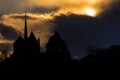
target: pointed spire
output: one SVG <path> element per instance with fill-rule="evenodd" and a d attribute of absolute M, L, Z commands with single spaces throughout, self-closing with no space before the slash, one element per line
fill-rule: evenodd
<path fill-rule="evenodd" d="M 25 12 L 25 23 L 24 34 L 24 39 L 27 39 L 27 16 Z"/>

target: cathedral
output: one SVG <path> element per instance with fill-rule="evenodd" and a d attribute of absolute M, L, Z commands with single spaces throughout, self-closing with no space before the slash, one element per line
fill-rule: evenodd
<path fill-rule="evenodd" d="M 46 47 L 46 52 L 42 53 L 41 54 L 40 47 L 40 40 L 39 38 L 37 39 L 32 31 L 28 37 L 27 26 L 27 17 L 25 13 L 25 20 L 24 33 L 24 37 L 20 36 L 18 38 L 13 44 L 13 47 L 14 51 L 12 55 L 8 58 L 4 60 L 0 63 L 0 66 L 2 66 L 2 64 L 7 65 L 5 64 L 9 65 L 7 67 L 9 68 L 3 68 L 4 71 L 2 71 L 6 73 L 4 74 L 10 75 L 11 79 L 12 79 L 16 78 L 14 77 L 15 76 L 22 79 L 29 79 L 36 80 L 38 79 L 47 80 L 48 78 L 54 80 L 70 80 L 71 70 L 69 69 L 71 69 L 70 65 L 71 61 L 71 57 L 70 53 L 67 49 L 67 46 L 64 40 L 62 40 L 58 32 L 54 32 L 56 33 L 51 37 L 50 38 L 48 42 L 45 47 Z M 13 74 L 10 73 L 12 72 Z M 12 76 L 13 75 L 14 73 L 14 76 Z M 10 68 L 11 67 L 13 68 Z"/>
<path fill-rule="evenodd" d="M 71 57 L 70 53 L 67 49 L 67 45 L 64 40 L 62 40 L 58 32 L 54 32 L 56 33 L 51 37 L 50 37 L 49 41 L 46 45 L 46 51 L 45 53 L 41 53 L 40 50 L 40 40 L 39 38 L 37 39 L 32 31 L 28 37 L 27 22 L 27 16 L 25 13 L 24 22 L 25 20 L 24 24 L 25 22 L 24 29 L 24 35 L 23 37 L 19 35 L 18 39 L 13 43 L 13 47 L 14 51 L 12 55 L 7 59 L 6 59 L 0 63 L 16 64 L 36 64 L 45 63 L 45 60 L 48 65 L 49 63 L 53 64 L 57 62 L 58 64 L 62 63 L 62 65 L 68 63 L 69 60 L 70 62 Z"/>
<path fill-rule="evenodd" d="M 3 63 L 8 63 L 12 64 L 10 63 L 15 64 L 24 63 L 33 62 L 36 58 L 37 57 L 40 55 L 40 39 L 38 38 L 37 40 L 33 32 L 32 31 L 28 37 L 27 26 L 27 17 L 25 13 L 25 20 L 24 33 L 24 37 L 23 37 L 19 35 L 18 39 L 13 43 L 13 47 L 14 51 L 10 58 L 7 59 L 2 62 Z"/>

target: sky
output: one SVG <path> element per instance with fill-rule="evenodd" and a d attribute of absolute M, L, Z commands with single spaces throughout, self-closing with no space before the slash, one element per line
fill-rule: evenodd
<path fill-rule="evenodd" d="M 111 46 L 112 45 L 120 45 L 120 26 L 119 22 L 120 16 L 120 8 L 119 3 L 120 5 L 120 0 L 0 0 L 0 56 L 4 50 L 10 52 L 12 52 L 13 48 L 12 47 L 13 42 L 17 39 L 19 35 L 23 36 L 24 32 L 24 16 L 25 12 L 27 12 L 28 20 L 28 30 L 29 34 L 32 30 L 35 34 L 36 38 L 40 37 L 41 41 L 40 43 L 42 48 L 44 48 L 49 39 L 53 35 L 55 31 L 59 31 L 60 34 L 63 40 L 65 40 L 68 45 L 68 48 L 71 52 L 73 58 L 81 58 L 85 56 L 87 54 L 86 51 L 89 47 L 89 46 L 93 46 L 103 48 L 107 48 Z"/>

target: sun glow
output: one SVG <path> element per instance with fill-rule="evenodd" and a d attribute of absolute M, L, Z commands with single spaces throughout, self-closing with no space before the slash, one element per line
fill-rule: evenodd
<path fill-rule="evenodd" d="M 84 11 L 85 14 L 89 16 L 95 17 L 97 15 L 97 11 L 91 8 L 85 8 Z"/>

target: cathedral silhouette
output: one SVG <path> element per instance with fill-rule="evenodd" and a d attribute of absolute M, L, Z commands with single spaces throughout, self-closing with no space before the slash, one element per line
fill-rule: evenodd
<path fill-rule="evenodd" d="M 25 22 L 24 29 L 24 34 L 23 38 L 20 34 L 19 36 L 13 44 L 13 53 L 10 57 L 6 59 L 1 62 L 0 63 L 0 70 L 2 74 L 1 79 L 14 79 L 18 80 L 19 79 L 24 80 L 22 79 L 29 80 L 29 79 L 36 80 L 46 80 L 50 79 L 55 80 L 71 80 L 71 55 L 68 49 L 67 50 L 67 45 L 63 39 L 62 40 L 58 32 L 56 31 L 52 37 L 50 37 L 48 42 L 45 47 L 46 47 L 46 52 L 41 52 L 40 47 L 40 39 L 35 37 L 34 33 L 32 31 L 29 36 L 28 34 L 27 25 L 27 17 L 29 17 L 25 14 L 24 18 Z M 2 67 L 3 66 L 5 67 Z"/>
<path fill-rule="evenodd" d="M 38 56 L 39 53 L 40 55 L 40 39 L 38 38 L 37 40 L 33 32 L 30 33 L 30 36 L 28 36 L 27 27 L 27 16 L 25 13 L 25 24 L 24 33 L 24 37 L 23 37 L 19 35 L 18 39 L 13 43 L 13 47 L 14 51 L 10 58 L 4 60 L 2 63 L 17 64 L 21 63 L 25 63 L 29 62 L 34 61 L 35 57 L 34 59 L 35 55 Z"/>
<path fill-rule="evenodd" d="M 46 52 L 44 52 L 44 53 L 40 51 L 40 40 L 39 38 L 37 39 L 32 31 L 28 37 L 27 26 L 27 16 L 25 13 L 25 20 L 24 33 L 24 37 L 20 36 L 18 38 L 13 44 L 13 47 L 14 51 L 12 55 L 8 58 L 4 60 L 0 63 L 0 66 L 4 64 L 6 65 L 6 64 L 12 67 L 12 69 L 10 69 L 6 70 L 5 67 L 3 72 L 7 71 L 6 72 L 6 73 L 11 72 L 13 72 L 15 76 L 20 77 L 23 79 L 23 77 L 27 79 L 31 79 L 35 80 L 35 78 L 38 79 L 45 78 L 41 80 L 46 80 L 49 76 L 49 79 L 56 80 L 62 80 L 70 78 L 69 75 L 71 74 L 70 71 L 71 56 L 69 50 L 68 52 L 67 46 L 64 40 L 62 40 L 58 32 L 54 32 L 56 33 L 51 37 L 50 37 L 49 41 L 46 45 Z M 10 78 L 13 79 L 14 79 L 14 77 Z M 21 72 L 22 74 L 22 75 L 20 74 Z"/>
<path fill-rule="evenodd" d="M 8 58 L 0 62 L 0 72 L 2 73 L 0 77 L 1 80 L 3 77 L 3 80 L 13 79 L 17 80 L 19 79 L 24 80 L 84 80 L 90 78 L 88 79 L 96 80 L 100 80 L 104 79 L 108 80 L 108 79 L 112 80 L 119 79 L 120 71 L 120 46 L 118 45 L 114 45 L 111 47 L 106 49 L 102 49 L 98 48 L 90 47 L 90 49 L 88 49 L 88 55 L 87 55 L 82 59 L 80 60 L 76 59 L 72 59 L 69 50 L 67 49 L 67 45 L 63 39 L 62 40 L 58 32 L 56 31 L 52 37 L 51 36 L 46 46 L 46 52 L 42 53 L 40 49 L 40 40 L 39 38 L 37 39 L 32 31 L 28 37 L 27 26 L 27 16 L 25 13 L 25 20 L 24 33 L 24 37 L 20 36 L 18 38 L 13 44 L 14 53 Z"/>

